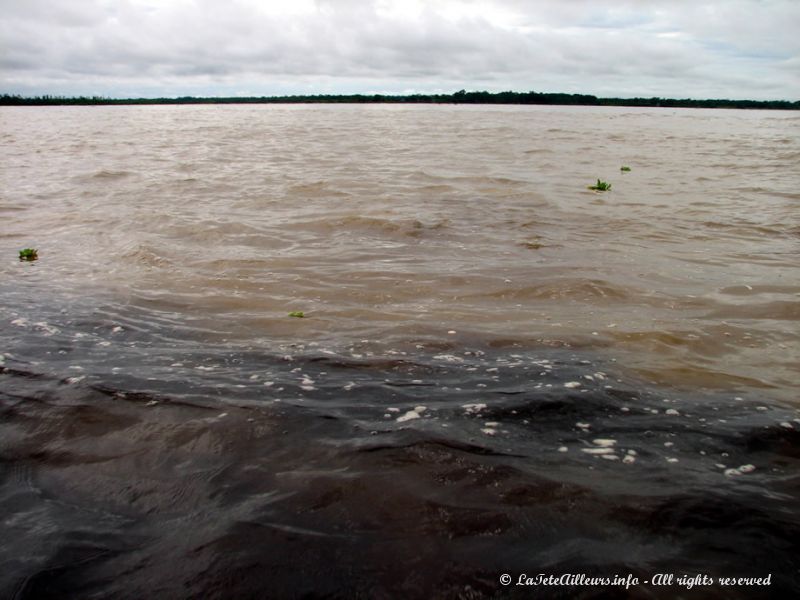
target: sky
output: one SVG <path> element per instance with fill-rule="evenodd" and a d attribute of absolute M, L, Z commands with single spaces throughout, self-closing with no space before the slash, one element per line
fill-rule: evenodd
<path fill-rule="evenodd" d="M 31 95 L 95 95 L 113 97 L 229 96 L 362 93 L 366 94 L 451 93 L 459 90 L 518 91 L 585 93 L 599 96 L 800 100 L 800 0 L 437 0 L 0 0 L 0 93 Z"/>

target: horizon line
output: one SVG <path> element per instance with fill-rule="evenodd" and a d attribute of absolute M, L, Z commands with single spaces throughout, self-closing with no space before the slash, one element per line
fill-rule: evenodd
<path fill-rule="evenodd" d="M 668 107 L 720 107 L 795 109 L 800 109 L 800 100 L 771 99 L 765 100 L 722 98 L 675 98 L 655 96 L 636 96 L 628 98 L 610 96 L 602 97 L 591 94 L 556 92 L 516 91 L 489 92 L 484 90 L 468 91 L 462 89 L 452 93 L 428 93 L 422 92 L 389 94 L 385 93 L 335 93 L 287 94 L 275 95 L 197 96 L 191 95 L 123 97 L 92 95 L 65 95 L 45 94 L 30 96 L 4 92 L 0 94 L 0 105 L 119 104 L 132 103 L 136 104 L 239 103 L 328 103 L 352 100 L 362 103 L 443 103 L 466 104 L 532 104 L 637 106 Z"/>

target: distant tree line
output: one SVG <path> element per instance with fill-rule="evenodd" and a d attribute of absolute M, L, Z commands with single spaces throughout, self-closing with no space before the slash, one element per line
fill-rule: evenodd
<path fill-rule="evenodd" d="M 495 93 L 484 91 L 469 91 L 461 90 L 452 94 L 372 95 L 312 95 L 233 97 L 199 97 L 187 96 L 172 98 L 131 98 L 123 99 L 94 96 L 67 97 L 46 95 L 33 97 L 6 94 L 0 95 L 0 105 L 30 106 L 43 105 L 146 105 L 169 104 L 256 104 L 301 103 L 388 103 L 451 104 L 507 104 L 530 105 L 570 105 L 648 107 L 726 108 L 800 110 L 800 101 L 770 100 L 765 101 L 717 99 L 674 99 L 654 97 L 648 98 L 599 98 L 593 95 L 557 93 L 519 92 L 510 91 Z"/>

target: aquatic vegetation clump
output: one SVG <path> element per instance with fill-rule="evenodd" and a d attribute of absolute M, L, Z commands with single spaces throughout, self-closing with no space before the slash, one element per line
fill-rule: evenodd
<path fill-rule="evenodd" d="M 19 251 L 19 259 L 23 261 L 34 261 L 38 259 L 38 250 L 33 248 L 26 248 Z"/>
<path fill-rule="evenodd" d="M 289 317 L 302 318 L 306 317 L 303 311 L 293 311 L 288 314 Z"/>
<path fill-rule="evenodd" d="M 623 172 L 630 172 L 631 170 L 632 169 L 628 166 L 621 166 L 620 171 Z"/>
<path fill-rule="evenodd" d="M 612 187 L 610 183 L 598 179 L 596 184 L 588 187 L 588 189 L 599 191 L 609 191 Z"/>

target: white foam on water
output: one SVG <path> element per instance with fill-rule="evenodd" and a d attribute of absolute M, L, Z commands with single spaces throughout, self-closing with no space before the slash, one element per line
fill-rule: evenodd
<path fill-rule="evenodd" d="M 593 442 L 596 446 L 603 447 L 612 447 L 617 444 L 617 440 L 613 439 L 594 439 Z"/>
<path fill-rule="evenodd" d="M 464 359 L 460 357 L 450 354 L 440 354 L 433 356 L 434 360 L 438 360 L 443 361 L 449 363 L 463 363 Z"/>
<path fill-rule="evenodd" d="M 396 422 L 406 422 L 410 420 L 418 419 L 421 417 L 421 413 L 428 409 L 424 406 L 418 406 L 413 409 L 408 411 L 396 419 Z"/>
<path fill-rule="evenodd" d="M 582 448 L 581 451 L 588 454 L 597 455 L 611 454 L 615 453 L 614 448 L 602 447 L 596 448 Z"/>
<path fill-rule="evenodd" d="M 419 419 L 420 417 L 419 413 L 412 411 L 408 411 L 403 415 L 397 418 L 396 421 L 397 423 L 406 422 L 415 419 Z"/>

